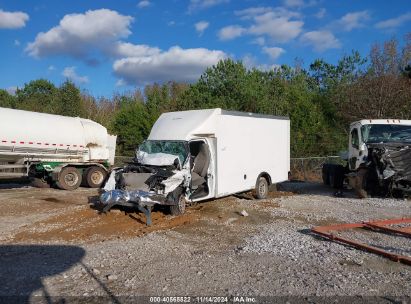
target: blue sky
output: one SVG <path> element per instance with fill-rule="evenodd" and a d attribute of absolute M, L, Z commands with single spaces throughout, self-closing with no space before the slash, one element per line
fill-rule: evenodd
<path fill-rule="evenodd" d="M 354 49 L 366 55 L 373 43 L 386 40 L 394 36 L 400 39 L 411 30 L 411 8 L 409 0 L 362 0 L 281 0 L 273 1 L 251 0 L 116 0 L 73 0 L 69 1 L 41 0 L 36 1 L 18 0 L 0 1 L 0 55 L 1 61 L 0 88 L 12 90 L 33 79 L 46 78 L 59 85 L 68 77 L 94 96 L 107 96 L 155 82 L 161 83 L 170 80 L 194 82 L 206 67 L 228 57 L 242 61 L 249 67 L 268 69 L 281 64 L 293 64 L 297 57 L 307 65 L 318 57 L 334 63 L 338 58 Z"/>

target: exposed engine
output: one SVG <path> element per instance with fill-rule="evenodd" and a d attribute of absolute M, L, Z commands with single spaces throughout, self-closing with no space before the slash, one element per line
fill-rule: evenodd
<path fill-rule="evenodd" d="M 374 194 L 383 195 L 392 194 L 393 191 L 398 190 L 405 192 L 411 192 L 411 147 L 398 142 L 389 142 L 387 143 L 377 143 L 367 144 L 368 151 L 367 168 L 368 166 L 367 183 L 367 190 Z"/>

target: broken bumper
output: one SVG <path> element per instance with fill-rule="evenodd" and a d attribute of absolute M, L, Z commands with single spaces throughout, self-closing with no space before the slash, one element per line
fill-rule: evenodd
<path fill-rule="evenodd" d="M 112 207 L 117 206 L 123 206 L 135 208 L 142 212 L 146 215 L 147 221 L 147 225 L 151 225 L 151 211 L 152 207 L 156 204 L 162 204 L 162 199 L 158 195 L 148 192 L 140 190 L 134 190 L 130 191 L 124 190 L 116 190 L 118 189 L 105 192 L 100 196 L 100 201 L 104 206 L 102 211 L 105 212 L 109 211 Z M 159 200 L 155 200 L 156 197 Z"/>

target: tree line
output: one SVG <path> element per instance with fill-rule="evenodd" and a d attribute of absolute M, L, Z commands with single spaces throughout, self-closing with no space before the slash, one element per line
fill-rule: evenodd
<path fill-rule="evenodd" d="M 334 154 L 347 146 L 347 130 L 350 122 L 365 118 L 388 118 L 411 119 L 411 32 L 400 42 L 394 38 L 373 46 L 368 56 L 363 57 L 356 51 L 341 57 L 335 65 L 318 58 L 307 67 L 297 60 L 294 66 L 285 65 L 265 71 L 254 68 L 247 69 L 242 62 L 226 59 L 207 69 L 195 83 L 189 84 L 171 81 L 167 83 L 147 85 L 143 88 L 120 94 L 115 94 L 110 98 L 96 98 L 78 88 L 73 82 L 67 80 L 58 87 L 44 79 L 33 80 L 17 90 L 14 95 L 0 89 L 0 106 L 70 116 L 78 116 L 91 119 L 105 126 L 113 134 L 118 134 L 118 155 L 132 155 L 136 147 L 147 137 L 154 122 L 163 112 L 221 107 L 225 109 L 283 116 L 288 116 L 291 121 L 291 153 L 293 157 L 319 156 Z"/>

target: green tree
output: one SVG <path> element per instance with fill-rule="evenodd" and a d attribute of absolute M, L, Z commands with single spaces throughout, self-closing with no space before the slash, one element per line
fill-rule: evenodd
<path fill-rule="evenodd" d="M 16 94 L 17 99 L 16 106 L 17 108 L 32 111 L 50 113 L 58 113 L 58 89 L 50 81 L 43 79 L 37 79 L 39 80 L 34 80 L 24 85 L 23 89 L 17 89 Z"/>
<path fill-rule="evenodd" d="M 150 131 L 152 125 L 150 120 L 148 118 L 147 110 L 145 106 L 142 102 L 135 101 L 131 101 L 123 105 L 115 115 L 112 123 L 110 129 L 112 133 L 118 136 L 117 144 L 118 148 L 118 155 L 132 155 L 136 147 L 146 139 Z"/>
<path fill-rule="evenodd" d="M 15 96 L 14 96 L 10 94 L 6 90 L 0 89 L 0 107 L 14 108 L 16 103 Z"/>
<path fill-rule="evenodd" d="M 61 115 L 68 116 L 76 117 L 82 115 L 82 103 L 80 91 L 75 85 L 74 83 L 67 79 L 60 87 L 58 90 L 58 95 L 56 113 Z"/>

